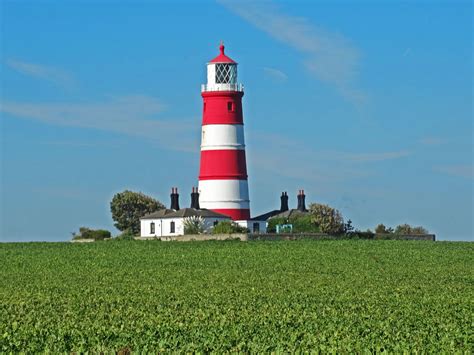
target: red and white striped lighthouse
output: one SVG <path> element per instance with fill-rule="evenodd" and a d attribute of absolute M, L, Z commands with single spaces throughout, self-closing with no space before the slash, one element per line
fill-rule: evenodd
<path fill-rule="evenodd" d="M 200 171 L 199 178 L 200 206 L 229 216 L 234 220 L 250 220 L 250 205 L 248 188 L 242 108 L 243 86 L 237 82 L 237 63 L 224 54 L 224 44 L 221 44 L 219 55 L 207 64 L 207 84 L 202 85 L 203 110 Z"/>

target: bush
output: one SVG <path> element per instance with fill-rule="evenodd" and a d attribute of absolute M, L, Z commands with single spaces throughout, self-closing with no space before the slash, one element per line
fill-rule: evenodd
<path fill-rule="evenodd" d="M 305 215 L 303 216 L 299 216 L 294 218 L 290 218 L 289 222 L 293 225 L 293 233 L 318 233 L 321 231 L 319 227 L 319 226 L 312 222 L 311 216 L 309 215 Z"/>
<path fill-rule="evenodd" d="M 111 238 L 111 234 L 110 231 L 100 229 L 96 230 L 90 229 L 86 227 L 80 227 L 79 232 L 78 234 L 74 233 L 73 234 L 73 239 L 85 239 L 102 240 Z"/>
<path fill-rule="evenodd" d="M 247 233 L 248 229 L 239 225 L 234 222 L 230 221 L 222 221 L 213 227 L 212 232 L 214 234 L 223 234 L 242 233 Z"/>
<path fill-rule="evenodd" d="M 113 239 L 120 241 L 130 240 L 134 240 L 134 237 L 138 236 L 136 235 L 129 229 L 128 229 L 124 231 L 120 234 L 118 235 Z"/>
<path fill-rule="evenodd" d="M 397 226 L 394 233 L 396 234 L 405 235 L 414 235 L 427 234 L 429 233 L 427 229 L 423 228 L 422 226 L 414 227 L 413 227 L 408 224 L 403 224 Z"/>
<path fill-rule="evenodd" d="M 297 216 L 294 216 L 287 219 L 283 217 L 273 217 L 268 220 L 267 233 L 276 233 L 276 226 L 279 225 L 290 224 L 293 226 L 292 233 L 319 233 L 320 229 L 317 225 L 312 222 L 310 215 L 301 215 Z"/>
<path fill-rule="evenodd" d="M 185 218 L 183 222 L 184 226 L 184 234 L 201 234 L 204 232 L 204 228 L 205 224 L 204 223 L 204 219 L 200 216 L 191 216 L 193 217 L 189 217 Z"/>
<path fill-rule="evenodd" d="M 394 232 L 393 228 L 388 228 L 383 224 L 379 224 L 375 229 L 375 233 L 380 234 L 389 234 Z"/>
<path fill-rule="evenodd" d="M 338 210 L 326 205 L 316 203 L 312 203 L 309 207 L 310 212 L 311 216 L 311 222 L 319 227 L 321 232 L 331 234 L 340 234 L 344 233 L 345 226 L 343 218 L 341 214 Z"/>
<path fill-rule="evenodd" d="M 280 224 L 287 224 L 287 219 L 282 217 L 273 217 L 268 220 L 267 232 L 270 233 L 276 233 L 276 226 Z"/>
<path fill-rule="evenodd" d="M 356 230 L 349 234 L 350 237 L 358 238 L 363 239 L 374 239 L 375 235 L 376 234 L 369 229 L 368 229 L 365 231 Z"/>

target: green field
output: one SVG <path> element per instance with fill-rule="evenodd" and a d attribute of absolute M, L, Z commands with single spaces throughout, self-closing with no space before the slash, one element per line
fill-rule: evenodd
<path fill-rule="evenodd" d="M 115 241 L 84 244 L 60 243 L 0 244 L 0 351 L 54 352 L 113 351 L 128 349 L 135 351 L 233 351 L 256 352 L 312 350 L 352 352 L 375 351 L 473 352 L 474 243 L 340 240 L 334 241 L 247 242 L 165 242 Z"/>

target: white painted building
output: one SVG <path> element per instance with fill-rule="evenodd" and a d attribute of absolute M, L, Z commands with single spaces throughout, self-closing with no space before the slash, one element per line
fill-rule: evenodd
<path fill-rule="evenodd" d="M 267 221 L 262 219 L 252 218 L 254 219 L 246 220 L 241 220 L 233 221 L 237 224 L 243 227 L 248 229 L 251 233 L 266 233 L 267 227 Z"/>
<path fill-rule="evenodd" d="M 204 223 L 204 233 L 211 233 L 213 226 L 222 221 L 231 221 L 230 217 L 205 209 L 185 208 L 179 210 L 165 209 L 146 215 L 140 219 L 141 225 L 141 237 L 156 237 L 171 236 L 184 235 L 184 222 L 186 218 L 201 217 Z"/>

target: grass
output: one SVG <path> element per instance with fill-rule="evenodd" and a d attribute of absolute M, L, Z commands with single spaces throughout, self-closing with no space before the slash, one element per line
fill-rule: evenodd
<path fill-rule="evenodd" d="M 474 243 L 342 240 L 336 241 L 248 242 L 197 242 L 115 241 L 91 243 L 0 243 L 0 351 L 101 352 L 122 350 L 163 352 L 174 351 L 215 351 L 272 352 L 313 350 L 346 352 L 385 351 L 462 352 L 473 353 L 473 325 Z"/>

